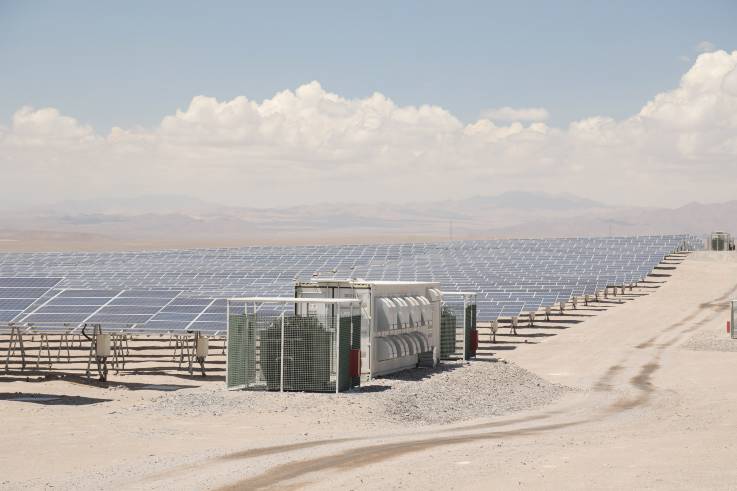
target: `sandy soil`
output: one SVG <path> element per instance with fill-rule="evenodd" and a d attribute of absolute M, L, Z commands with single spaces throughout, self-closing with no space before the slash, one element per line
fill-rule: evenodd
<path fill-rule="evenodd" d="M 734 375 L 735 354 L 726 340 L 727 300 L 737 295 L 737 254 L 695 253 L 680 265 L 628 295 L 580 309 L 529 328 L 516 338 L 504 334 L 494 345 L 487 343 L 485 360 L 422 376 L 397 376 L 354 394 L 260 394 L 224 391 L 219 380 L 203 382 L 195 377 L 167 375 L 124 376 L 121 383 L 101 387 L 62 380 L 31 382 L 0 378 L 0 411 L 3 421 L 3 445 L 0 451 L 0 488 L 123 489 L 371 489 L 442 488 L 623 489 L 734 489 L 737 482 L 737 426 L 730 416 L 737 404 L 737 379 Z M 435 407 L 449 409 L 450 417 L 435 417 Z M 489 362 L 492 357 L 508 362 Z"/>

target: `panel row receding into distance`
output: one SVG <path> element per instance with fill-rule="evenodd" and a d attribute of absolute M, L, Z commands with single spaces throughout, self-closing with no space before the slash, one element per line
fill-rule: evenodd
<path fill-rule="evenodd" d="M 486 240 L 427 243 L 303 246 L 261 246 L 233 248 L 127 252 L 51 253 L 0 253 L 0 276 L 11 283 L 0 283 L 0 326 L 10 321 L 32 324 L 33 329 L 78 329 L 80 325 L 98 323 L 110 328 L 153 333 L 195 331 L 223 332 L 226 324 L 225 298 L 237 296 L 292 296 L 294 281 L 315 278 L 362 278 L 370 280 L 439 281 L 446 290 L 478 292 L 478 319 L 482 322 L 532 311 L 570 299 L 574 295 L 594 294 L 609 285 L 618 285 L 643 280 L 666 255 L 677 250 L 702 248 L 700 238 L 684 235 L 631 237 Z"/>

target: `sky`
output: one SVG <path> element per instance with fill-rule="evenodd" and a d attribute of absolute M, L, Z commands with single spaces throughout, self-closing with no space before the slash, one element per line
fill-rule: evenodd
<path fill-rule="evenodd" d="M 17 2 L 0 0 L 0 170 L 11 185 L 0 201 L 39 203 L 73 198 L 165 193 L 185 194 L 229 204 L 267 206 L 352 200 L 394 202 L 456 198 L 515 190 L 562 191 L 617 204 L 674 206 L 692 201 L 717 201 L 735 198 L 729 179 L 737 176 L 737 71 L 737 3 L 730 1 L 694 2 L 350 2 L 265 2 L 260 5 L 241 2 Z"/>

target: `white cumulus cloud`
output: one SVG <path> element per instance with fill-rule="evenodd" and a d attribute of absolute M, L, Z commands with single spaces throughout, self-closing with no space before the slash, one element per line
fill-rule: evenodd
<path fill-rule="evenodd" d="M 539 107 L 521 108 L 515 108 L 507 106 L 499 108 L 483 110 L 480 117 L 495 121 L 511 122 L 522 121 L 533 121 L 537 122 L 546 121 L 550 116 L 548 111 L 544 108 Z"/>
<path fill-rule="evenodd" d="M 18 110 L 13 116 L 11 125 L 12 131 L 5 137 L 5 142 L 21 145 L 77 145 L 91 142 L 97 139 L 91 126 L 81 124 L 74 118 L 62 115 L 56 108 L 45 108 L 37 110 L 27 106 Z"/>
<path fill-rule="evenodd" d="M 91 127 L 52 108 L 20 108 L 8 123 L 0 123 L 0 164 L 6 197 L 22 202 L 113 195 L 166 193 L 185 194 L 233 204 L 268 206 L 345 201 L 426 201 L 520 189 L 565 191 L 610 202 L 637 204 L 677 204 L 693 200 L 733 199 L 737 175 L 737 52 L 714 51 L 700 55 L 674 88 L 655 95 L 635 114 L 619 121 L 601 114 L 577 121 L 562 129 L 546 125 L 547 110 L 502 108 L 486 113 L 477 121 L 465 123 L 445 109 L 435 105 L 401 106 L 379 92 L 357 100 L 343 97 L 312 82 L 259 102 L 242 96 L 224 102 L 208 96 L 195 96 L 188 106 L 166 115 L 154 128 L 114 128 L 107 136 L 96 133 Z"/>

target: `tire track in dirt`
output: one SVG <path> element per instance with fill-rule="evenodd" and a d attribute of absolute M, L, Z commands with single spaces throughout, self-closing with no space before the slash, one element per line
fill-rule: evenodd
<path fill-rule="evenodd" d="M 611 382 L 616 376 L 616 375 L 626 368 L 622 364 L 618 363 L 609 367 L 602 377 L 601 376 L 593 386 L 594 390 L 602 392 L 610 391 L 613 387 Z"/>
<path fill-rule="evenodd" d="M 458 444 L 536 434 L 552 430 L 565 428 L 582 424 L 591 420 L 581 420 L 564 423 L 541 425 L 536 427 L 501 431 L 490 433 L 452 436 L 437 438 L 430 438 L 359 447 L 347 450 L 339 454 L 334 454 L 311 459 L 291 462 L 279 465 L 262 474 L 239 481 L 234 484 L 218 488 L 219 491 L 252 490 L 267 489 L 287 481 L 309 474 L 322 471 L 341 471 L 362 467 L 405 455 L 439 447 Z"/>
<path fill-rule="evenodd" d="M 370 465 L 413 453 L 435 448 L 466 443 L 485 441 L 540 434 L 545 432 L 582 425 L 601 418 L 593 416 L 566 422 L 539 425 L 525 428 L 479 433 L 426 438 L 351 448 L 342 452 L 309 459 L 290 462 L 273 467 L 268 471 L 253 477 L 241 480 L 233 484 L 221 487 L 217 491 L 251 490 L 268 489 L 278 485 L 281 490 L 284 482 L 309 474 L 325 471 L 342 471 Z M 660 365 L 647 364 L 642 372 L 633 378 L 633 384 L 649 392 L 653 390 L 649 377 Z M 619 404 L 619 410 L 630 409 L 646 399 L 641 396 L 624 404 Z M 520 422 L 529 422 L 535 419 L 545 419 L 563 411 L 555 411 L 538 417 L 522 418 Z M 477 428 L 487 428 L 495 425 L 493 422 L 474 426 Z M 512 421 L 497 422 L 499 426 L 512 424 Z M 461 428 L 465 430 L 473 427 Z M 299 483 L 293 486 L 300 487 Z"/>
<path fill-rule="evenodd" d="M 259 475 L 241 480 L 233 484 L 218 488 L 218 491 L 253 490 L 268 489 L 278 485 L 281 490 L 284 482 L 309 474 L 324 471 L 342 471 L 366 466 L 406 455 L 440 447 L 467 443 L 541 434 L 550 431 L 573 427 L 600 420 L 600 416 L 593 416 L 566 422 L 545 424 L 524 428 L 472 434 L 455 435 L 372 445 L 354 448 L 335 454 L 281 464 Z M 649 362 L 642 366 L 640 371 L 630 379 L 630 384 L 642 392 L 636 398 L 615 401 L 604 413 L 610 414 L 631 409 L 645 403 L 655 388 L 651 381 L 652 374 L 661 367 L 658 362 Z M 447 431 L 453 431 L 486 428 L 549 418 L 566 411 L 557 409 L 534 417 L 521 418 L 500 422 L 493 422 Z M 613 365 L 601 379 L 612 378 L 625 368 L 620 365 Z M 305 486 L 308 481 L 300 483 Z"/>
<path fill-rule="evenodd" d="M 636 346 L 637 349 L 656 348 L 656 353 L 651 361 L 641 366 L 639 373 L 630 379 L 630 385 L 640 390 L 640 394 L 634 398 L 621 398 L 610 406 L 610 412 L 616 412 L 632 409 L 647 402 L 655 389 L 651 381 L 652 376 L 660 367 L 660 359 L 663 352 L 677 343 L 682 341 L 684 337 L 700 328 L 705 324 L 712 321 L 721 313 L 730 306 L 725 302 L 737 292 L 737 284 L 713 301 L 700 303 L 696 310 L 663 330 L 659 334 Z M 675 329 L 677 334 L 670 339 L 659 344 L 654 343 L 664 334 L 671 334 Z M 704 318 L 694 323 L 690 323 L 706 310 L 710 311 Z M 620 365 L 615 365 L 609 369 L 602 378 L 606 378 L 610 371 Z M 682 330 L 678 327 L 689 325 Z"/>
<path fill-rule="evenodd" d="M 383 434 L 370 436 L 317 440 L 265 447 L 243 450 L 209 458 L 200 463 L 180 465 L 158 473 L 147 475 L 141 482 L 149 482 L 168 478 L 174 476 L 180 475 L 185 472 L 190 472 L 198 468 L 220 463 L 253 459 L 266 456 L 338 444 L 395 438 L 399 435 L 395 434 Z M 414 435 L 433 435 L 451 433 L 460 433 L 469 431 L 501 427 L 547 419 L 557 415 L 570 413 L 572 408 L 566 407 L 524 417 L 518 417 L 497 421 L 461 426 L 456 426 L 445 428 L 424 430 L 414 433 Z"/>
<path fill-rule="evenodd" d="M 639 349 L 646 349 L 656 346 L 656 341 L 664 334 L 670 333 L 673 330 L 690 322 L 703 313 L 704 310 L 711 310 L 713 313 L 695 324 L 693 324 L 687 329 L 679 333 L 680 336 L 694 331 L 713 319 L 721 312 L 729 308 L 728 300 L 737 294 L 737 286 L 731 288 L 719 297 L 709 302 L 699 304 L 698 309 L 677 322 L 663 329 L 657 334 L 644 342 L 634 346 Z M 678 341 L 671 341 L 666 347 L 676 343 Z M 663 346 L 662 344 L 657 346 Z"/>

